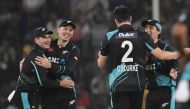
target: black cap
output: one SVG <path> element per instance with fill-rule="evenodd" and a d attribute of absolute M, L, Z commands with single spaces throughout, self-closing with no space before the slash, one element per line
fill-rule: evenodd
<path fill-rule="evenodd" d="M 162 28 L 160 22 L 156 20 L 148 19 L 150 20 L 145 20 L 141 22 L 141 25 L 144 27 L 146 27 L 146 25 L 150 25 L 155 26 L 161 33 Z"/>
<path fill-rule="evenodd" d="M 39 27 L 35 29 L 34 33 L 34 37 L 43 37 L 47 34 L 53 34 L 53 32 L 48 30 L 47 28 L 43 27 Z"/>
<path fill-rule="evenodd" d="M 74 30 L 76 27 L 72 21 L 70 20 L 64 20 L 60 23 L 59 27 L 64 27 L 69 25 L 73 27 Z"/>

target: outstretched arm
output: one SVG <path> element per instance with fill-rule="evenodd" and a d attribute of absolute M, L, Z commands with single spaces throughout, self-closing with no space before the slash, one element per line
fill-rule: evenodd
<path fill-rule="evenodd" d="M 169 52 L 171 51 L 164 51 L 157 47 L 157 48 L 152 51 L 151 54 L 152 54 L 157 58 L 161 60 L 169 60 L 174 59 L 180 57 L 180 55 L 179 51 Z"/>

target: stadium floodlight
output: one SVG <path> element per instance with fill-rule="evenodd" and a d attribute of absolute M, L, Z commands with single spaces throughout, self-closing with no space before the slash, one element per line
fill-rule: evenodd
<path fill-rule="evenodd" d="M 156 20 L 160 21 L 160 0 L 152 0 L 152 18 Z"/>

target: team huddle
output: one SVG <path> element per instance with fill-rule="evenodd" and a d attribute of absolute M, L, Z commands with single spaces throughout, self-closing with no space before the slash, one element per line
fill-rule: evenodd
<path fill-rule="evenodd" d="M 187 98 L 186 101 L 176 103 L 178 104 L 175 106 L 175 98 L 174 94 L 175 92 L 177 75 L 179 71 L 178 65 L 177 58 L 189 52 L 188 48 L 183 48 L 183 50 L 177 51 L 171 51 L 170 47 L 160 40 L 160 35 L 162 31 L 162 27 L 160 23 L 156 20 L 151 19 L 142 21 L 141 24 L 144 28 L 145 31 L 143 32 L 134 29 L 131 25 L 132 15 L 127 7 L 123 6 L 119 6 L 114 9 L 113 14 L 114 20 L 118 28 L 116 30 L 106 33 L 106 37 L 104 42 L 102 43 L 102 47 L 99 53 L 98 65 L 101 69 L 106 68 L 109 73 L 108 74 L 109 78 L 110 98 L 111 105 L 113 109 L 142 109 L 143 94 L 145 87 L 149 91 L 147 95 L 145 107 L 147 109 L 182 109 L 189 108 L 189 94 L 190 92 L 188 87 L 185 88 L 187 93 L 185 98 Z M 190 74 L 188 66 L 182 75 L 182 79 L 185 78 L 186 86 L 188 86 L 190 78 L 189 74 Z M 177 95 L 179 94 L 179 99 L 184 98 L 183 93 L 184 87 L 182 87 L 181 92 L 177 90 L 176 96 Z M 183 82 L 181 86 L 184 86 Z M 180 101 L 176 98 L 176 101 Z M 183 105 L 177 105 L 182 103 Z"/>
<path fill-rule="evenodd" d="M 113 11 L 113 17 L 118 29 L 105 33 L 105 39 L 102 43 L 101 49 L 98 56 L 97 63 L 100 69 L 104 69 L 108 72 L 110 93 L 110 104 L 112 109 L 142 109 L 143 94 L 145 89 L 149 90 L 146 100 L 146 109 L 185 109 L 189 107 L 190 98 L 189 83 L 190 77 L 189 64 L 180 71 L 177 58 L 182 57 L 181 51 L 172 51 L 170 46 L 169 46 L 160 40 L 162 29 L 160 22 L 156 20 L 150 19 L 142 21 L 141 24 L 145 31 L 141 31 L 134 29 L 131 25 L 132 15 L 128 8 L 124 6 L 118 6 Z M 63 20 L 57 29 L 58 36 L 58 40 L 51 41 L 51 35 L 54 32 L 47 30 L 47 27 L 38 27 L 33 33 L 34 45 L 31 51 L 20 63 L 20 72 L 14 97 L 11 101 L 15 102 L 19 109 L 76 109 L 76 104 L 75 102 L 76 98 L 75 83 L 73 77 L 73 73 L 79 61 L 80 51 L 76 45 L 70 41 L 73 35 L 74 29 L 76 28 L 73 22 L 69 20 Z M 176 93 L 176 100 L 175 97 L 176 80 L 179 72 L 184 71 L 181 80 L 179 83 L 179 88 Z M 186 95 L 186 99 L 184 100 L 181 94 L 184 89 L 184 85 L 185 83 Z M 175 106 L 175 101 L 179 101 L 179 106 Z M 189 52 L 188 48 L 184 49 L 185 53 Z M 187 104 L 185 105 L 180 105 L 181 104 Z"/>
<path fill-rule="evenodd" d="M 70 41 L 70 39 L 73 35 L 74 30 L 75 26 L 72 21 L 65 20 L 61 22 L 61 23 L 57 29 L 58 35 L 58 39 L 51 42 L 51 35 L 53 32 L 48 30 L 44 27 L 38 27 L 34 32 L 34 45 L 31 51 L 23 60 L 20 64 L 20 68 L 21 72 L 18 79 L 15 96 L 13 97 L 13 101 L 15 101 L 19 109 L 39 109 L 40 107 L 44 109 L 75 109 L 75 101 L 76 95 L 73 78 L 73 72 L 79 60 L 80 51 L 77 46 Z"/>

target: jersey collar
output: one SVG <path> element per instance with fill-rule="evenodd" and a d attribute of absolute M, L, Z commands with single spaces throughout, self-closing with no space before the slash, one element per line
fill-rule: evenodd
<path fill-rule="evenodd" d="M 134 31 L 135 30 L 131 25 L 125 24 L 120 26 L 119 27 L 119 31 Z"/>

